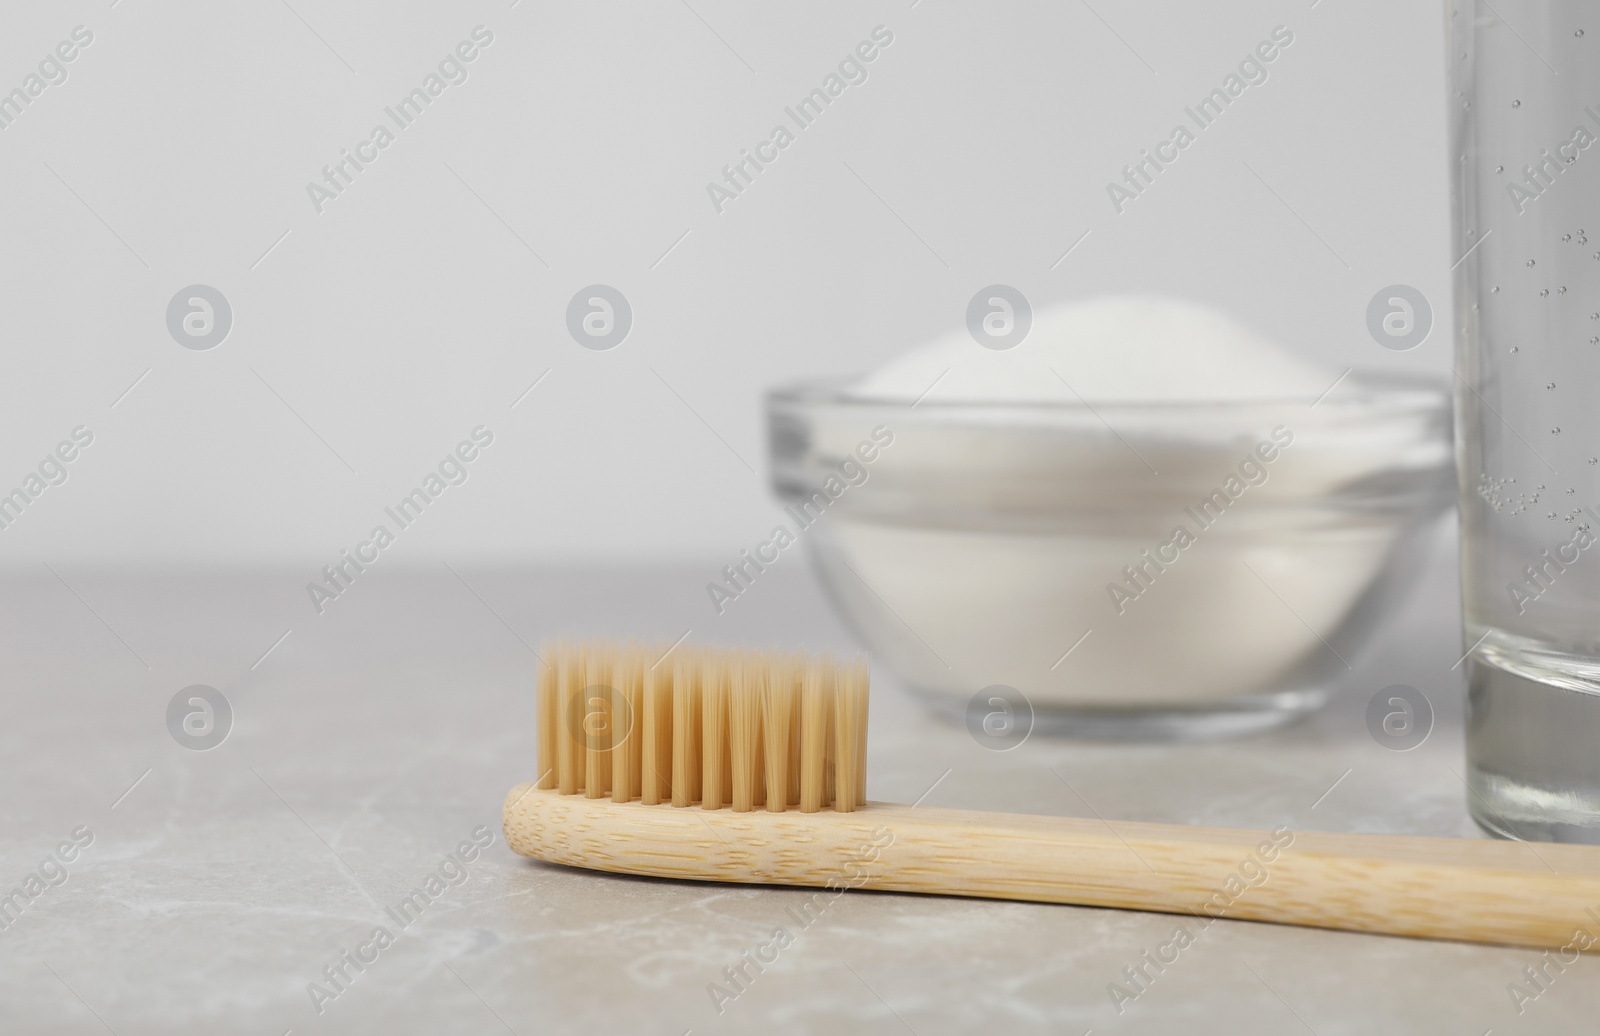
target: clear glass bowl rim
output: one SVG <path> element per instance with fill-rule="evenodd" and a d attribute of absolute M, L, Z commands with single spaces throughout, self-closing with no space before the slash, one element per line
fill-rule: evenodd
<path fill-rule="evenodd" d="M 1280 413 L 1287 407 L 1316 409 L 1324 420 L 1334 415 L 1375 417 L 1374 407 L 1388 415 L 1435 415 L 1449 411 L 1452 399 L 1451 384 L 1430 376 L 1401 372 L 1350 369 L 1318 400 L 1302 397 L 1263 397 L 1237 400 L 1155 401 L 1112 401 L 1091 403 L 1085 400 L 1052 402 L 956 401 L 919 401 L 859 395 L 848 389 L 860 376 L 807 379 L 774 387 L 766 393 L 767 406 L 826 407 L 867 412 L 889 409 L 901 412 L 912 409 L 920 421 L 942 415 L 959 420 L 971 420 L 990 413 L 1003 414 L 1014 421 L 1018 414 L 1034 413 L 1046 422 L 1081 415 L 1098 421 L 1115 416 L 1155 418 L 1166 425 L 1182 414 L 1201 420 L 1237 420 L 1241 412 Z"/>

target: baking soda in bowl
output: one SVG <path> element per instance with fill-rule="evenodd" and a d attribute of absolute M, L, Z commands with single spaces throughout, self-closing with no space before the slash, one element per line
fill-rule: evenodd
<path fill-rule="evenodd" d="M 859 381 L 847 391 L 860 398 L 912 402 L 927 391 L 926 402 L 1054 403 L 1083 400 L 1089 403 L 1222 402 L 1299 399 L 1310 402 L 1333 382 L 1337 374 L 1309 364 L 1213 310 L 1182 301 L 1158 297 L 1121 296 L 1060 307 L 1035 313 L 1029 335 L 1017 346 L 1001 351 L 978 348 L 965 330 L 912 351 Z"/>
<path fill-rule="evenodd" d="M 1440 390 L 1353 382 L 1320 400 L 1337 376 L 1306 364 L 1215 313 L 1180 301 L 1116 297 L 1037 314 L 1027 340 L 1000 354 L 953 336 L 912 353 L 848 387 L 773 395 L 774 473 L 780 495 L 803 500 L 830 458 L 843 454 L 859 429 L 883 423 L 896 435 L 867 484 L 836 503 L 809 532 L 815 566 L 834 599 L 871 647 L 912 687 L 958 710 L 992 684 L 1021 690 L 1040 715 L 1082 733 L 1112 736 L 1221 732 L 1269 725 L 1321 703 L 1323 686 L 1405 576 L 1403 545 L 1444 509 L 1451 492 L 1448 404 Z"/>

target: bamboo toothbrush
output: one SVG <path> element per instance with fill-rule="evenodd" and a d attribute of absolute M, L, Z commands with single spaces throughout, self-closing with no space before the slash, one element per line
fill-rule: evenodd
<path fill-rule="evenodd" d="M 1583 950 L 1600 944 L 1600 848 L 1467 839 L 1226 829 L 922 808 L 864 800 L 868 678 L 865 661 L 764 652 L 681 648 L 667 655 L 635 646 L 563 644 L 550 647 L 538 685 L 538 780 L 513 787 L 503 808 L 506 843 L 521 855 L 583 868 L 668 878 L 943 894 L 1112 907 L 1490 943 Z"/>

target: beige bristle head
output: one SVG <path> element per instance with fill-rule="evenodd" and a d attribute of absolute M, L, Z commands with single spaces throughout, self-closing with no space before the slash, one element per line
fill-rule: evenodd
<path fill-rule="evenodd" d="M 869 682 L 866 660 L 752 650 L 559 642 L 546 646 L 538 687 L 539 786 L 562 794 L 736 811 L 854 811 L 865 802 L 865 749 Z"/>
<path fill-rule="evenodd" d="M 602 798 L 608 794 L 611 771 L 610 750 L 615 725 L 610 692 L 613 648 L 606 650 L 584 650 L 580 647 L 581 659 L 578 667 L 581 677 L 578 709 L 579 721 L 579 736 L 584 742 L 583 794 L 589 798 Z"/>
<path fill-rule="evenodd" d="M 640 763 L 640 801 L 646 804 L 658 804 L 671 798 L 671 763 L 672 719 L 671 670 L 665 667 L 651 668 L 650 661 L 660 656 L 660 652 L 651 651 L 641 667 L 641 710 L 635 718 L 639 739 Z"/>
<path fill-rule="evenodd" d="M 664 664 L 670 664 L 673 726 L 668 748 L 671 764 L 671 804 L 683 808 L 698 803 L 701 796 L 702 768 L 698 732 L 701 727 L 702 696 L 701 690 L 700 650 L 691 648 L 681 649 L 666 663 L 658 662 L 653 668 L 659 672 Z"/>

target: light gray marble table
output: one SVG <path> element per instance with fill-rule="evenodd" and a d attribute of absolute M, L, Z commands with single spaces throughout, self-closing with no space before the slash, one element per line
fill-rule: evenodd
<path fill-rule="evenodd" d="M 85 827 L 94 840 L 34 895 L 0 934 L 0 1033 L 514 1033 L 977 1032 L 1444 1034 L 1594 1032 L 1600 1023 L 1600 960 L 1567 965 L 1518 1013 L 1509 991 L 1540 953 L 1224 921 L 1210 927 L 1119 1013 L 1107 988 L 1180 923 L 1172 916 L 1054 906 L 850 892 L 803 930 L 786 911 L 807 892 L 622 878 L 537 864 L 509 853 L 497 826 L 504 791 L 533 774 L 533 649 L 550 633 L 584 631 L 838 647 L 849 642 L 797 558 L 716 617 L 705 604 L 703 572 L 369 572 L 320 616 L 305 601 L 306 571 L 135 576 L 73 571 L 12 574 L 0 590 L 4 720 L 0 722 L 0 892 L 23 884 L 58 843 Z M 1221 744 L 1103 747 L 1034 737 L 1009 754 L 984 750 L 960 727 L 925 715 L 886 675 L 876 674 L 870 755 L 872 797 L 929 804 L 1160 821 L 1481 837 L 1464 811 L 1455 575 L 1443 542 L 1422 587 L 1325 713 L 1284 731 Z M 1436 729 L 1418 750 L 1394 753 L 1369 737 L 1362 713 L 1374 691 L 1394 682 L 1423 688 L 1437 709 Z M 191 683 L 219 688 L 235 712 L 230 736 L 211 752 L 186 750 L 167 731 L 168 700 Z M 481 828 L 494 841 L 405 928 L 388 912 Z M 794 941 L 718 1014 L 707 987 L 784 925 Z M 316 1012 L 308 987 L 347 950 L 355 954 L 381 924 L 395 939 Z"/>

